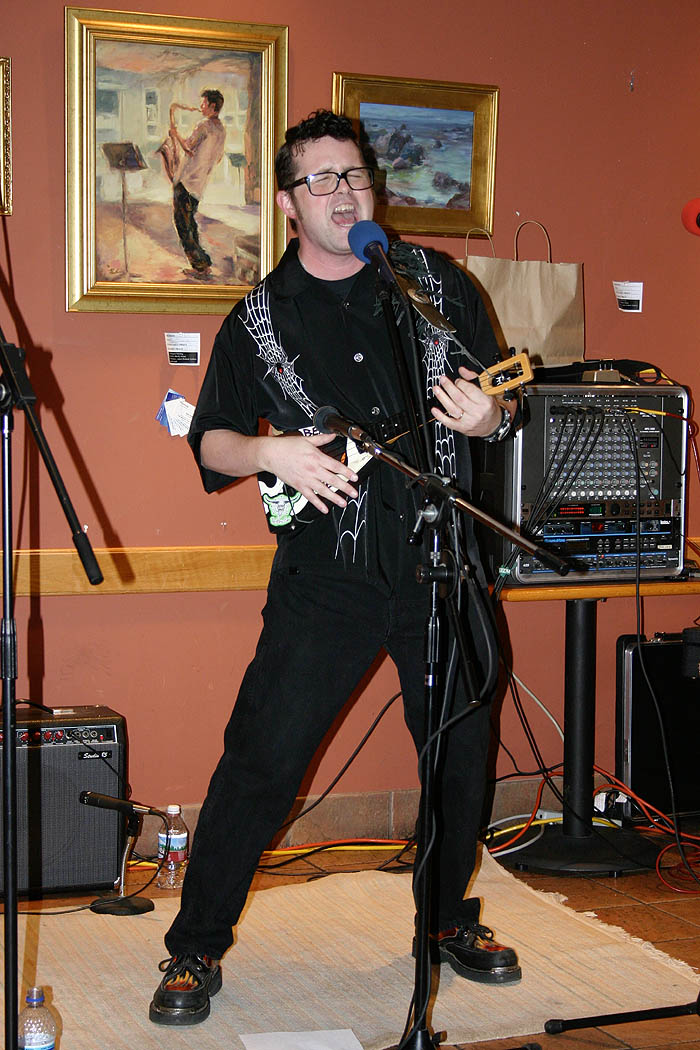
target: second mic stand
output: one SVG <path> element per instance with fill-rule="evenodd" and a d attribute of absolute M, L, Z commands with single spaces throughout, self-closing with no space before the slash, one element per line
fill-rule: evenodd
<path fill-rule="evenodd" d="M 141 914 L 154 910 L 154 904 L 151 899 L 139 896 L 125 895 L 125 883 L 127 864 L 140 831 L 142 820 L 140 814 L 133 812 L 127 816 L 126 837 L 121 862 L 118 893 L 111 894 L 98 898 L 90 904 L 90 910 L 96 913 L 116 915 L 130 915 Z"/>
<path fill-rule="evenodd" d="M 18 971 L 17 926 L 18 899 L 17 874 L 16 686 L 17 672 L 17 637 L 14 613 L 12 492 L 12 435 L 14 424 L 13 409 L 22 409 L 72 532 L 72 538 L 89 582 L 94 585 L 101 583 L 103 576 L 87 536 L 82 530 L 57 466 L 33 408 L 36 397 L 26 372 L 24 350 L 6 341 L 0 328 L 0 410 L 2 421 L 2 468 L 3 604 L 1 637 L 3 730 L 3 821 L 4 923 L 5 945 L 4 973 L 5 977 L 5 1044 L 8 1048 L 17 1046 L 18 1016 Z"/>

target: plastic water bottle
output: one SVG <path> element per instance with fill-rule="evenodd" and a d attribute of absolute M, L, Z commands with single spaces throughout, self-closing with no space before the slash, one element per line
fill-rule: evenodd
<path fill-rule="evenodd" d="M 189 832 L 181 814 L 181 805 L 167 805 L 167 833 L 164 829 L 159 831 L 158 838 L 159 861 L 163 859 L 162 865 L 156 879 L 156 884 L 159 888 L 168 889 L 175 889 L 181 887 L 184 879 L 185 870 L 187 865 Z"/>
<path fill-rule="evenodd" d="M 19 1014 L 18 1025 L 18 1048 L 32 1048 L 32 1050 L 54 1050 L 55 1046 L 56 1026 L 53 1016 L 45 1004 L 43 987 L 33 987 L 28 990 L 26 997 L 26 1005 Z"/>

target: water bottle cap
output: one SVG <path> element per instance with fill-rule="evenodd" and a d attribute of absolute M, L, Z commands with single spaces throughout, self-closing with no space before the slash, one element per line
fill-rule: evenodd
<path fill-rule="evenodd" d="M 39 1003 L 44 1002 L 44 993 L 42 987 L 33 987 L 28 989 L 26 1000 L 27 1003 Z"/>
<path fill-rule="evenodd" d="M 167 806 L 167 813 L 172 814 L 178 814 L 182 811 L 180 805 L 174 804 Z"/>

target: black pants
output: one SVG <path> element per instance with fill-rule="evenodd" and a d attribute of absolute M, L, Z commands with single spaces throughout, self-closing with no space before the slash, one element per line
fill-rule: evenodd
<path fill-rule="evenodd" d="M 183 248 L 194 270 L 203 271 L 209 268 L 211 264 L 211 258 L 200 244 L 196 217 L 199 201 L 187 191 L 183 184 L 179 182 L 174 184 L 173 191 L 174 222 Z"/>
<path fill-rule="evenodd" d="M 415 587 L 411 598 L 388 597 L 377 588 L 298 569 L 292 574 L 273 570 L 264 614 L 264 625 L 254 659 L 248 668 L 225 733 L 225 751 L 213 775 L 194 836 L 179 913 L 164 940 L 171 955 L 193 950 L 219 959 L 233 942 L 232 930 L 242 910 L 259 858 L 289 813 L 306 770 L 325 733 L 383 646 L 400 671 L 406 723 L 418 748 L 424 740 L 424 627 L 429 604 L 429 587 Z M 479 900 L 461 902 L 473 868 L 483 799 L 489 726 L 487 704 L 456 723 L 444 746 L 437 814 L 439 839 L 434 874 L 439 928 L 478 918 Z M 460 684 L 452 711 L 465 702 Z"/>

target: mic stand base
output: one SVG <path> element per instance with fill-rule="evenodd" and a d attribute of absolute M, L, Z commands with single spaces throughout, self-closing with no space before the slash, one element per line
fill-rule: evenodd
<path fill-rule="evenodd" d="M 654 870 L 659 847 L 640 833 L 631 829 L 596 826 L 594 834 L 581 836 L 568 835 L 561 824 L 545 826 L 543 835 L 534 842 L 515 853 L 503 858 L 503 863 L 518 870 L 542 874 L 554 874 L 586 877 L 605 876 L 614 877 Z"/>
<path fill-rule="evenodd" d="M 393 1044 L 384 1050 L 422 1050 L 435 1050 L 440 1044 L 440 1036 L 436 1035 L 432 1037 L 423 1029 L 415 1034 L 417 1042 L 412 1035 L 408 1041 L 398 1044 Z M 529 1042 L 511 1049 L 515 1050 L 542 1050 L 541 1043 Z M 678 1007 L 678 1012 L 693 1013 L 695 1009 L 688 1010 L 684 1007 Z M 568 1025 L 572 1022 L 561 1022 L 557 1020 L 547 1023 Z M 552 1033 L 564 1030 L 551 1028 Z M 466 1050 L 468 1044 L 460 1044 Z M 473 1044 L 475 1050 L 479 1044 Z M 690 1004 L 693 1008 L 696 1004 Z"/>
<path fill-rule="evenodd" d="M 154 910 L 153 901 L 147 898 L 125 895 L 125 876 L 128 859 L 132 851 L 141 826 L 141 816 L 133 811 L 127 818 L 126 838 L 121 860 L 121 866 L 119 882 L 119 891 L 111 893 L 97 899 L 90 904 L 90 910 L 96 913 L 118 915 L 128 915 L 141 914 Z"/>
<path fill-rule="evenodd" d="M 154 902 L 148 898 L 123 896 L 117 893 L 95 899 L 90 905 L 90 910 L 98 914 L 128 915 L 142 914 L 154 910 Z"/>
<path fill-rule="evenodd" d="M 700 1016 L 700 997 L 694 1002 L 677 1006 L 645 1009 L 612 1014 L 592 1016 L 566 1020 L 560 1019 L 550 1019 L 545 1024 L 545 1033 L 550 1034 L 558 1034 L 569 1030 L 608 1026 L 625 1023 L 634 1023 L 640 1021 L 692 1015 Z"/>
<path fill-rule="evenodd" d="M 440 1036 L 437 1034 L 431 1036 L 427 1029 L 420 1029 L 409 1036 L 407 1040 L 388 1050 L 436 1050 L 440 1042 Z"/>

